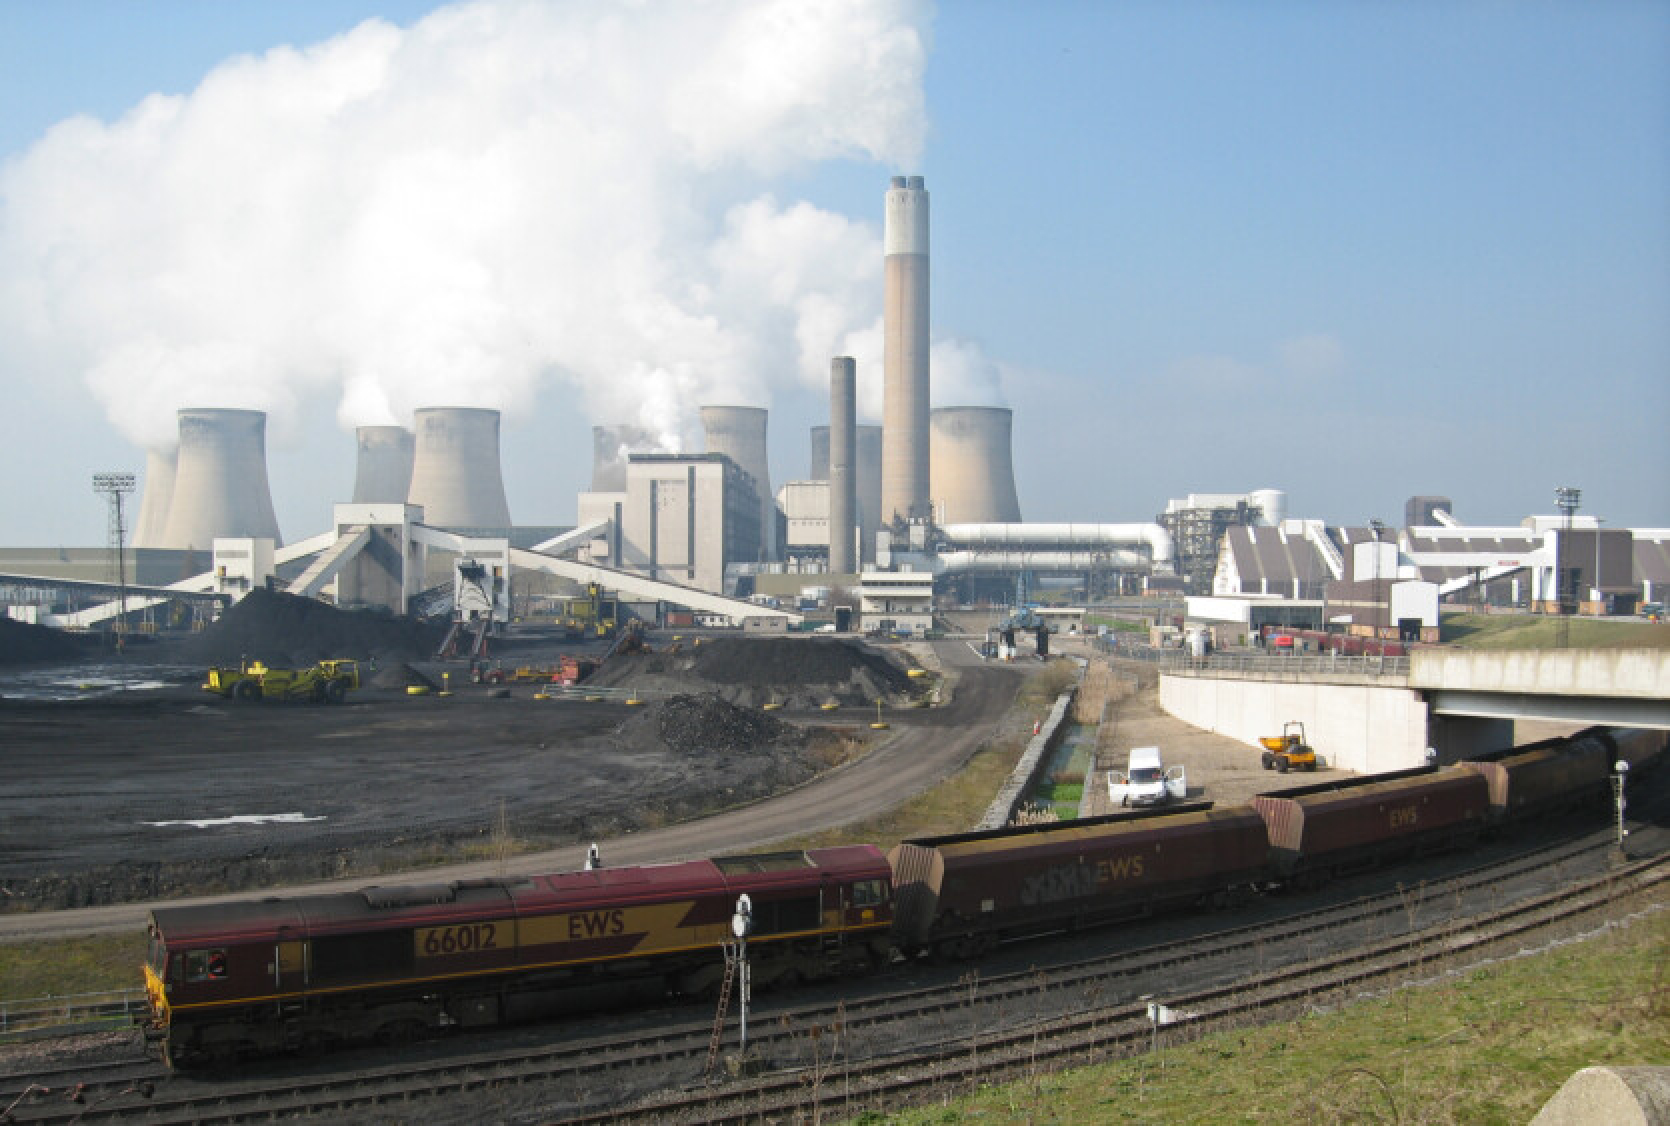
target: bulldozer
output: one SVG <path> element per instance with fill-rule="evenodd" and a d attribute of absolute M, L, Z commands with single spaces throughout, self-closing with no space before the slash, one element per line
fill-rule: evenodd
<path fill-rule="evenodd" d="M 242 663 L 236 668 L 214 666 L 208 670 L 204 690 L 238 702 L 269 700 L 339 704 L 345 701 L 348 692 L 360 688 L 358 662 L 351 659 L 324 660 L 309 668 L 295 669 L 271 668 L 258 661 Z"/>
<path fill-rule="evenodd" d="M 1285 773 L 1292 769 L 1314 772 L 1318 768 L 1314 749 L 1306 742 L 1303 722 L 1289 721 L 1284 726 L 1282 735 L 1261 737 L 1259 741 L 1264 748 L 1261 761 L 1264 769 Z"/>

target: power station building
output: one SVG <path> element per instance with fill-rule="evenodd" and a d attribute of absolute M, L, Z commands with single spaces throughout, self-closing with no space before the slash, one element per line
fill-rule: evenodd
<path fill-rule="evenodd" d="M 752 478 L 723 453 L 698 454 L 629 454 L 624 491 L 616 493 L 587 493 L 580 496 L 579 515 L 581 525 L 609 522 L 606 536 L 592 540 L 587 550 L 590 562 L 716 593 L 723 593 L 727 563 L 756 559 L 760 540 L 759 525 L 762 507 Z"/>

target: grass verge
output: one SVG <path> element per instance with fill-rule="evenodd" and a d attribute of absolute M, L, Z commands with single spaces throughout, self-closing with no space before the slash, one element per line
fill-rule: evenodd
<path fill-rule="evenodd" d="M 17 1000 L 53 996 L 57 997 L 139 987 L 140 967 L 145 958 L 146 936 L 137 930 L 133 933 L 102 935 L 40 943 L 0 944 L 0 999 Z"/>
<path fill-rule="evenodd" d="M 1445 613 L 1442 617 L 1441 631 L 1444 641 L 1460 648 L 1483 649 L 1551 649 L 1559 647 L 1559 619 L 1548 615 Z M 1670 648 L 1670 623 L 1652 623 L 1633 621 L 1612 621 L 1573 617 L 1568 622 L 1567 648 Z"/>
<path fill-rule="evenodd" d="M 1221 1032 L 1146 1055 L 1079 1070 L 1038 1076 L 891 1116 L 867 1114 L 859 1122 L 905 1126 L 950 1123 L 1197 1123 L 1390 1122 L 1433 1124 L 1527 1123 L 1574 1071 L 1592 1065 L 1663 1065 L 1670 1052 L 1670 911 L 1661 910 L 1582 941 L 1563 945 L 1292 1022 Z"/>

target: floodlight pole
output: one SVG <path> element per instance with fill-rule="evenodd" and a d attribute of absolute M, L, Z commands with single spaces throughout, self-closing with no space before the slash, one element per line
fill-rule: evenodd
<path fill-rule="evenodd" d="M 130 473 L 108 472 L 95 474 L 92 479 L 94 491 L 106 495 L 109 503 L 109 542 L 115 553 L 118 612 L 114 629 L 118 650 L 122 649 L 122 640 L 126 630 L 127 597 L 124 540 L 125 540 L 124 497 L 135 489 L 136 477 Z"/>
<path fill-rule="evenodd" d="M 1566 596 L 1568 584 L 1572 579 L 1567 577 L 1569 569 L 1564 564 L 1568 554 L 1573 515 L 1580 506 L 1581 488 L 1568 486 L 1556 487 L 1555 494 L 1556 504 L 1563 516 L 1563 530 L 1555 557 L 1556 594 L 1559 616 L 1557 627 L 1557 648 L 1566 648 L 1569 644 L 1570 617 L 1571 607 Z"/>

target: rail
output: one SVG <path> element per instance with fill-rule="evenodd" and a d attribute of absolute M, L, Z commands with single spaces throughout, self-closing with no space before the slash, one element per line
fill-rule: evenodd
<path fill-rule="evenodd" d="M 148 1011 L 144 989 L 133 989 L 12 1000 L 0 999 L 0 1041 L 22 1038 L 45 1031 L 109 1024 L 130 1024 L 134 1017 Z"/>

